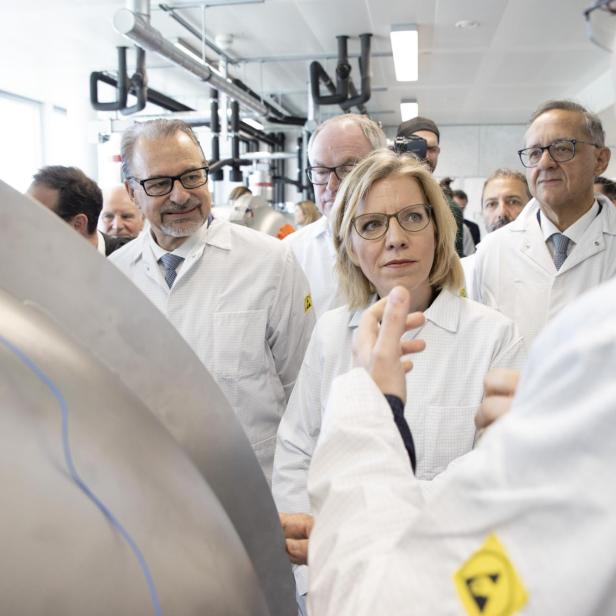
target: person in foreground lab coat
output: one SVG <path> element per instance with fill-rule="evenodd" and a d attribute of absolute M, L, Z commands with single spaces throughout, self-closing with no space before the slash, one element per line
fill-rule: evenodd
<path fill-rule="evenodd" d="M 610 158 L 610 150 L 605 145 L 605 135 L 599 118 L 580 105 L 569 101 L 547 101 L 533 115 L 525 136 L 526 147 L 519 151 L 521 162 L 525 165 L 528 182 L 533 198 L 514 222 L 486 236 L 479 246 L 475 260 L 472 298 L 498 310 L 515 321 L 528 346 L 547 322 L 581 293 L 616 275 L 616 210 L 606 198 L 593 192 L 594 178 L 605 170 Z"/>
<path fill-rule="evenodd" d="M 409 306 L 408 292 L 398 287 L 388 298 L 381 329 L 382 306 L 374 306 L 363 318 L 356 344 L 359 367 L 335 380 L 309 475 L 309 493 L 316 521 L 309 544 L 310 579 L 309 608 L 311 616 L 358 616 L 380 614 L 505 616 L 516 615 L 604 616 L 616 614 L 616 521 L 616 489 L 613 477 L 616 466 L 616 279 L 594 289 L 562 312 L 535 341 L 509 413 L 490 427 L 474 451 L 455 462 L 436 481 L 422 485 L 411 472 L 411 465 L 384 393 L 411 401 L 415 392 L 407 384 L 400 360 L 400 340 Z"/>
<path fill-rule="evenodd" d="M 349 305 L 328 312 L 319 319 L 278 432 L 271 487 L 279 512 L 309 512 L 307 477 L 312 453 L 316 444 L 332 380 L 349 369 L 352 361 L 352 337 L 364 311 L 376 300 L 375 293 L 384 298 L 396 284 L 402 284 L 414 294 L 413 310 L 425 311 L 427 323 L 409 336 L 426 339 L 428 350 L 416 359 L 414 371 L 409 374 L 409 385 L 417 394 L 403 410 L 415 434 L 418 478 L 430 480 L 444 470 L 451 461 L 471 450 L 476 436 L 474 417 L 483 397 L 483 378 L 493 367 L 520 368 L 525 357 L 523 342 L 513 323 L 498 313 L 459 295 L 462 273 L 455 247 L 456 224 L 438 184 L 426 167 L 411 156 L 399 156 L 389 150 L 377 150 L 360 162 L 341 185 L 335 207 L 334 233 L 336 237 L 340 278 Z M 308 592 L 305 567 L 295 571 L 299 595 Z"/>
<path fill-rule="evenodd" d="M 266 478 L 270 480 L 277 427 L 298 373 L 315 322 L 307 281 L 290 250 L 278 240 L 252 230 L 213 218 L 210 213 L 211 200 L 207 185 L 207 164 L 197 139 L 190 127 L 179 120 L 155 120 L 135 125 L 124 133 L 122 141 L 123 173 L 129 195 L 145 214 L 148 224 L 140 236 L 115 253 L 112 260 L 169 319 L 213 376 L 242 424 Z"/>

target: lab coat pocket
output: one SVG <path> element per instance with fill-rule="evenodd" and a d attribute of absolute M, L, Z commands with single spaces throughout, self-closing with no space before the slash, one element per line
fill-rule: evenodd
<path fill-rule="evenodd" d="M 225 379 L 235 379 L 256 374 L 264 370 L 265 360 L 264 355 L 266 324 L 266 310 L 253 310 L 238 312 L 219 312 L 214 314 L 214 361 L 213 370 L 217 377 Z"/>
<path fill-rule="evenodd" d="M 429 406 L 425 417 L 424 432 L 423 469 L 422 478 L 430 479 L 445 470 L 449 463 L 472 449 L 476 431 L 474 423 L 474 418 L 478 408 L 478 404 L 468 406 Z"/>

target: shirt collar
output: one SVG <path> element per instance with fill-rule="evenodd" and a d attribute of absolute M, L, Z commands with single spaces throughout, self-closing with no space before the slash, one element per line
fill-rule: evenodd
<path fill-rule="evenodd" d="M 562 233 L 576 244 L 579 242 L 583 235 L 600 211 L 601 207 L 596 198 L 588 211 L 569 227 L 563 231 Z M 561 231 L 538 209 L 538 219 L 545 242 L 554 234 L 560 234 Z"/>
<path fill-rule="evenodd" d="M 190 236 L 179 246 L 174 250 L 171 253 L 180 257 L 187 259 L 196 252 L 202 250 L 206 243 L 224 249 L 230 249 L 230 237 L 229 226 L 214 218 L 209 218 L 195 233 Z M 158 262 L 162 256 L 168 252 L 159 246 L 154 239 L 150 228 L 145 235 L 145 243 L 150 246 L 155 259 Z"/>
<path fill-rule="evenodd" d="M 430 321 L 436 326 L 442 329 L 455 333 L 459 327 L 461 312 L 461 298 L 447 289 L 442 289 L 432 303 L 424 313 L 426 318 L 426 322 Z M 352 313 L 349 322 L 349 327 L 354 328 L 358 327 L 365 310 L 376 302 L 378 298 L 374 293 L 366 306 L 359 309 Z M 409 332 L 411 336 L 417 335 L 421 328 Z"/>

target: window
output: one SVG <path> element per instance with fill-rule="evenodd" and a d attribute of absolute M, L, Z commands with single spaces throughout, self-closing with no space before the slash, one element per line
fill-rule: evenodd
<path fill-rule="evenodd" d="M 2 144 L 0 151 L 0 178 L 20 192 L 24 192 L 30 184 L 32 176 L 43 164 L 42 113 L 42 104 L 29 99 L 5 93 L 0 91 L 0 132 Z"/>

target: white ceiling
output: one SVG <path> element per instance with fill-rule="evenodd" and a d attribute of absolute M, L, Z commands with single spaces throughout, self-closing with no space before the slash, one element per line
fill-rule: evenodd
<path fill-rule="evenodd" d="M 382 55 L 372 58 L 373 94 L 367 110 L 388 127 L 399 124 L 399 101 L 412 96 L 419 100 L 420 112 L 441 124 L 495 124 L 524 122 L 539 103 L 547 98 L 580 97 L 601 113 L 615 100 L 612 92 L 603 91 L 611 81 L 605 78 L 610 69 L 610 55 L 588 42 L 582 13 L 591 0 L 266 0 L 261 3 L 211 7 L 205 9 L 205 30 L 212 38 L 225 33 L 233 36 L 230 53 L 247 60 L 266 57 L 336 55 L 336 34 L 351 35 L 350 53 L 359 51 L 358 33 L 373 32 L 372 51 Z M 113 31 L 112 16 L 126 4 L 121 0 L 32 0 L 19 4 L 2 0 L 2 19 L 0 23 L 0 88 L 28 95 L 41 88 L 59 105 L 68 94 L 87 98 L 89 71 L 115 69 L 115 45 L 127 43 Z M 292 113 L 306 114 L 309 60 L 244 62 L 230 70 L 259 93 L 279 95 Z M 185 103 L 205 109 L 209 104 L 209 87 L 157 56 L 148 54 L 149 85 Z M 391 24 L 417 23 L 420 40 L 419 82 L 412 83 L 395 82 L 389 37 Z M 152 3 L 152 25 L 169 38 L 181 36 L 199 46 L 198 41 Z M 183 16 L 200 29 L 202 12 L 199 8 L 177 8 Z M 464 30 L 454 27 L 459 20 L 478 20 L 480 27 Z M 334 59 L 321 61 L 332 76 L 335 64 Z M 357 61 L 352 61 L 355 83 L 359 85 Z M 187 2 L 170 0 L 168 4 L 179 7 Z M 327 115 L 339 108 L 322 108 Z"/>

